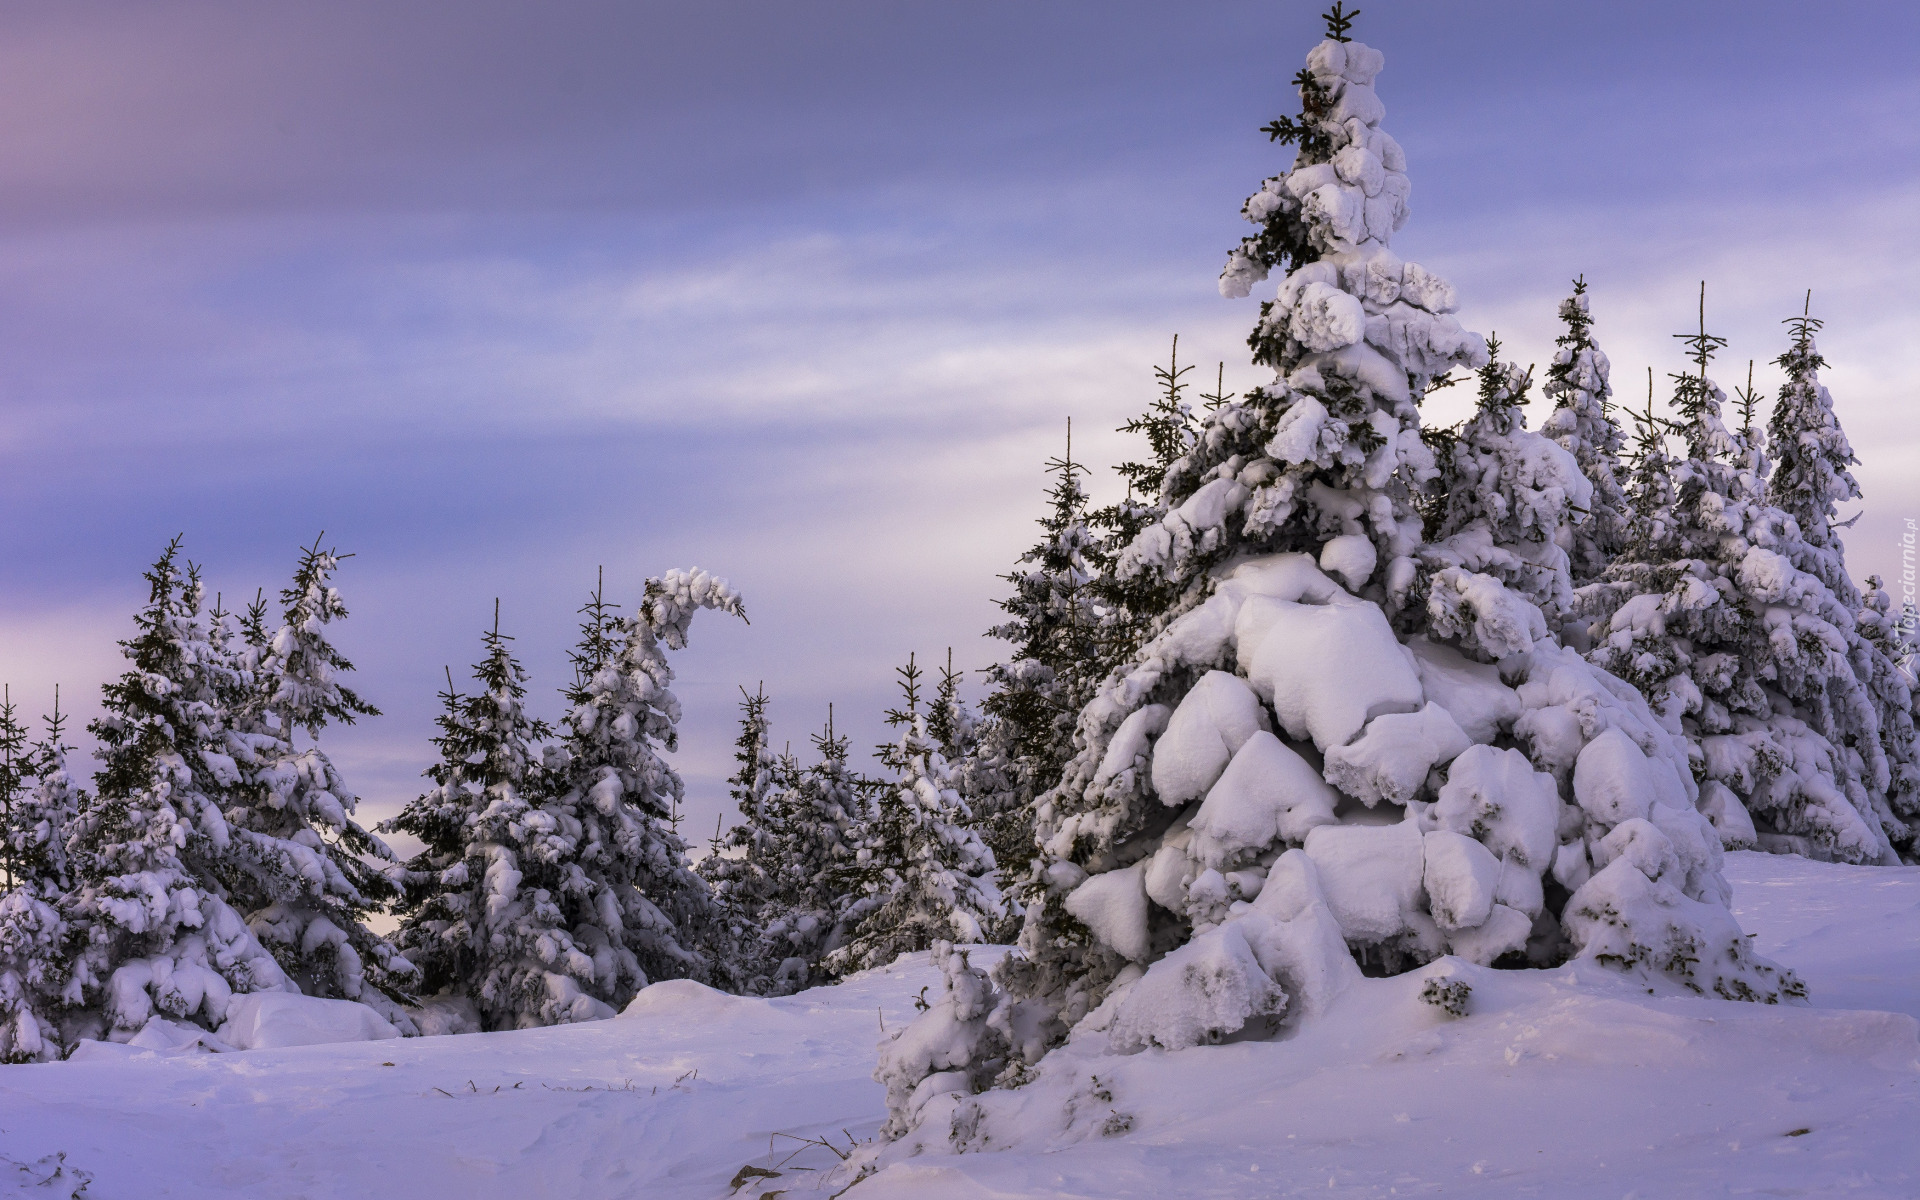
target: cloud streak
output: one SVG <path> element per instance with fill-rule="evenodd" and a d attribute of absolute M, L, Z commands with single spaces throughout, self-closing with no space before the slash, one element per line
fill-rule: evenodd
<path fill-rule="evenodd" d="M 1241 231 L 1239 200 L 1285 160 L 1252 130 L 1276 111 L 1313 32 L 1298 12 L 1262 5 L 986 4 L 927 11 L 880 5 L 343 5 L 21 7 L 0 16 L 0 191 L 0 556 L 0 670 L 31 702 L 61 677 L 77 707 L 112 669 L 144 564 L 177 531 L 230 594 L 274 587 L 318 529 L 347 550 L 345 647 L 385 717 L 341 734 L 338 754 L 378 817 L 417 791 L 443 668 L 472 662 L 495 595 L 535 676 L 536 709 L 554 715 L 576 608 L 603 563 L 614 596 L 631 601 L 647 573 L 698 562 L 744 590 L 753 626 L 702 617 L 681 665 L 693 831 L 705 832 L 722 806 L 736 685 L 767 681 L 781 737 L 800 743 L 831 702 L 858 746 L 879 740 L 892 667 L 913 650 L 983 667 L 1001 574 L 1033 536 L 1046 458 L 1072 415 L 1078 452 L 1103 467 L 1130 450 L 1112 429 L 1144 404 L 1173 332 L 1188 362 L 1225 361 L 1230 390 L 1258 382 L 1241 345 L 1254 305 L 1219 300 L 1212 274 Z M 1362 36 L 1386 49 L 1388 122 L 1412 158 L 1415 214 L 1403 246 L 1460 284 L 1467 322 L 1544 364 L 1567 277 L 1585 271 L 1623 395 L 1649 364 L 1667 372 L 1704 276 L 1715 326 L 1733 338 L 1722 380 L 1780 352 L 1782 318 L 1811 285 L 1843 417 L 1860 450 L 1869 511 L 1851 536 L 1856 573 L 1892 566 L 1898 519 L 1920 510 L 1908 400 L 1920 382 L 1912 357 L 1916 96 L 1904 59 L 1917 18 L 1896 6 L 1860 6 L 1844 34 L 1798 6 L 1668 8 L 1370 5 Z"/>

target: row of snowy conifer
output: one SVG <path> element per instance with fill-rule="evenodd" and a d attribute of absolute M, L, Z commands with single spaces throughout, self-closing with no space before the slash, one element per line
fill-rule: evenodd
<path fill-rule="evenodd" d="M 1612 407 L 1608 360 L 1595 343 L 1586 289 L 1579 280 L 1559 311 L 1565 325 L 1543 391 L 1556 405 L 1542 432 L 1570 455 L 1581 474 L 1557 499 L 1512 434 L 1523 429 L 1527 375 L 1493 355 L 1479 373 L 1478 410 L 1461 426 L 1429 436 L 1451 461 L 1443 495 L 1424 509 L 1432 542 L 1469 569 L 1487 571 L 1536 603 L 1554 635 L 1618 678 L 1634 684 L 1661 715 L 1683 730 L 1705 811 L 1730 847 L 1759 845 L 1853 862 L 1892 862 L 1920 851 L 1920 772 L 1914 737 L 1912 614 L 1896 614 L 1878 577 L 1857 586 L 1846 567 L 1836 507 L 1862 497 L 1849 468 L 1856 462 L 1820 376 L 1819 321 L 1805 314 L 1789 319 L 1787 344 L 1776 360 L 1786 376 L 1763 426 L 1757 420 L 1763 399 L 1750 385 L 1737 390 L 1737 425 L 1722 418 L 1726 398 L 1707 371 L 1723 340 L 1705 331 L 1703 284 L 1701 326 L 1685 336 L 1691 364 L 1671 374 L 1671 412 L 1635 411 L 1630 444 Z"/>
<path fill-rule="evenodd" d="M 1007 662 L 993 668 L 984 711 L 970 709 L 950 668 L 928 698 L 911 660 L 879 775 L 860 773 L 829 722 L 810 765 L 772 747 L 764 693 L 746 697 L 732 796 L 742 818 L 694 869 L 677 829 L 682 782 L 662 758 L 679 720 L 663 649 L 682 645 L 693 610 L 742 611 L 726 584 L 697 571 L 653 580 L 637 615 L 622 619 L 597 591 L 586 606 L 566 715 L 555 731 L 523 710 L 525 675 L 496 627 L 469 690 L 445 692 L 431 788 L 385 828 L 415 836 L 425 848 L 404 864 L 352 817 L 356 800 L 316 741 L 327 724 L 378 713 L 346 687 L 325 626 L 346 613 L 331 580 L 339 558 L 316 545 L 302 554 L 275 626 L 263 602 L 238 615 L 206 610 L 198 576 L 171 545 L 152 569 L 125 676 L 107 686 L 94 790 L 74 783 L 58 710 L 33 745 L 10 704 L 0 708 L 0 772 L 7 895 L 0 908 L 5 1053 L 16 1060 L 53 1056 L 82 1037 L 130 1037 L 152 1014 L 215 1025 L 230 993 L 271 985 L 371 1003 L 403 1028 L 505 1028 L 606 1016 L 651 979 L 688 976 L 754 993 L 796 990 L 943 941 L 1003 940 L 1015 933 L 1037 798 L 1058 784 L 1075 750 L 1075 720 L 1108 673 L 1137 652 L 1166 598 L 1116 575 L 1120 553 L 1167 512 L 1163 483 L 1201 434 L 1176 346 L 1152 407 L 1125 428 L 1143 435 L 1145 456 L 1118 469 L 1125 498 L 1093 509 L 1072 451 L 1053 461 L 1042 537 L 1007 577 Z M 1870 863 L 1913 854 L 1920 772 L 1915 763 L 1908 641 L 1877 579 L 1857 590 L 1846 573 L 1834 506 L 1860 496 L 1806 315 L 1794 319 L 1780 364 L 1788 376 L 1763 430 L 1752 389 L 1740 390 L 1737 429 L 1719 419 L 1720 395 L 1703 372 L 1717 340 L 1697 332 L 1693 368 L 1674 374 L 1673 416 L 1636 412 L 1631 443 L 1619 424 L 1583 281 L 1576 281 L 1543 391 L 1556 404 L 1543 430 L 1580 468 L 1564 479 L 1516 439 L 1532 380 L 1490 347 L 1473 416 L 1451 428 L 1424 431 L 1442 470 L 1417 503 L 1430 546 L 1530 598 L 1558 636 L 1642 691 L 1686 732 L 1706 811 L 1725 841 Z M 1754 541 L 1736 563 L 1715 563 L 1734 525 Z M 390 938 L 370 932 L 368 918 L 389 908 L 402 922 Z M 1677 593 L 1652 620 L 1632 616 Z M 1737 586 L 1693 589 L 1702 574 Z"/>
<path fill-rule="evenodd" d="M 1558 308 L 1563 325 L 1541 391 L 1554 405 L 1542 431 L 1567 457 L 1543 461 L 1541 438 L 1519 439 L 1533 379 L 1490 345 L 1473 414 L 1456 426 L 1422 429 L 1440 470 L 1416 501 L 1430 551 L 1450 565 L 1490 574 L 1535 604 L 1549 631 L 1640 690 L 1684 735 L 1705 811 L 1728 848 L 1762 847 L 1851 862 L 1895 862 L 1920 850 L 1920 770 L 1913 737 L 1912 614 L 1896 614 L 1877 577 L 1856 588 L 1846 571 L 1834 506 L 1861 497 L 1813 340 L 1819 320 L 1793 317 L 1779 364 L 1788 375 L 1764 427 L 1755 423 L 1761 396 L 1741 388 L 1736 429 L 1718 419 L 1719 392 L 1703 374 L 1715 339 L 1689 334 L 1693 367 L 1675 373 L 1672 413 L 1634 412 L 1631 441 L 1612 402 L 1609 361 L 1597 343 L 1584 279 Z M 845 741 L 825 732 L 812 767 L 770 750 L 763 694 L 747 697 L 733 794 L 743 818 L 701 866 L 732 914 L 735 936 L 762 939 L 742 984 L 757 991 L 799 986 L 945 939 L 978 942 L 981 927 L 1017 918 L 1033 841 L 1032 807 L 1073 758 L 1075 721 L 1108 673 L 1137 653 L 1168 598 L 1116 575 L 1116 562 L 1141 531 L 1168 515 L 1163 481 L 1201 436 L 1177 342 L 1154 405 L 1123 428 L 1144 435 L 1145 458 L 1119 467 L 1125 498 L 1094 509 L 1070 452 L 1054 461 L 1042 537 L 1009 576 L 1008 621 L 990 632 L 1013 645 L 980 715 L 963 704 L 949 670 L 912 745 L 930 756 L 916 766 L 898 749 L 887 764 L 952 792 L 925 833 L 901 833 L 876 872 L 915 858 L 913 838 L 950 850 L 922 856 L 934 869 L 905 889 L 847 887 L 865 813 L 904 814 L 913 802 L 873 805 L 886 786 L 848 771 Z M 1005 895 L 995 909 L 968 828 L 991 848 Z M 892 915 L 877 927 L 866 915 L 884 893 Z M 1217 390 L 1202 396 L 1204 415 L 1233 399 Z M 1728 531 L 1737 527 L 1748 543 L 1729 561 Z M 910 710 L 917 707 L 917 671 L 904 670 Z"/>
<path fill-rule="evenodd" d="M 105 686 L 91 789 L 78 782 L 57 698 L 43 738 L 33 742 L 10 699 L 0 707 L 0 1057 L 15 1062 L 60 1058 L 84 1039 L 133 1040 L 154 1019 L 217 1031 L 234 995 L 273 989 L 369 1004 L 405 1033 L 524 1027 L 608 1017 L 651 980 L 688 977 L 729 989 L 782 990 L 885 961 L 937 938 L 1007 932 L 991 854 L 970 826 L 944 758 L 973 725 L 949 670 L 932 704 L 921 701 L 918 666 L 908 663 L 900 740 L 882 751 L 883 780 L 850 769 L 845 737 L 822 737 L 822 762 L 804 772 L 768 750 L 761 698 L 752 699 L 736 794 L 749 818 L 695 872 L 678 829 L 684 783 L 661 755 L 675 748 L 680 713 L 667 660 L 701 607 L 745 616 L 740 598 L 721 580 L 697 570 L 650 579 L 637 610 L 623 617 L 598 588 L 585 606 L 563 718 L 553 727 L 525 711 L 526 675 L 495 619 L 469 686 L 444 692 L 430 788 L 375 831 L 356 822 L 357 799 L 321 745 L 327 726 L 379 714 L 344 683 L 351 666 L 329 642 L 329 626 L 347 613 L 333 580 L 341 556 L 317 543 L 303 552 L 275 622 L 263 598 L 239 615 L 206 605 L 204 585 L 175 540 L 146 574 L 150 594 L 123 646 L 127 670 Z M 420 851 L 399 862 L 382 833 L 410 834 Z M 399 919 L 391 935 L 373 931 L 381 912 Z"/>
<path fill-rule="evenodd" d="M 1751 844 L 1865 863 L 1920 855 L 1911 640 L 1876 580 L 1861 590 L 1846 571 L 1836 507 L 1859 497 L 1808 314 L 1791 320 L 1781 389 L 1763 430 L 1749 389 L 1731 426 L 1707 367 L 1724 342 L 1700 323 L 1665 417 L 1648 407 L 1624 436 L 1583 283 L 1576 281 L 1543 391 L 1556 406 L 1539 434 L 1524 428 L 1530 378 L 1455 320 L 1452 286 L 1387 246 L 1407 217 L 1406 156 L 1381 126 L 1380 53 L 1349 40 L 1339 5 L 1298 79 L 1302 110 L 1265 131 L 1299 151 L 1242 209 L 1259 230 L 1231 254 L 1221 287 L 1232 296 L 1283 270 L 1249 342 L 1274 383 L 1193 407 L 1178 359 L 1163 370 L 1119 499 L 1095 509 L 1071 451 L 1054 461 L 1041 538 L 1007 576 L 1006 621 L 991 631 L 1011 646 L 976 713 L 949 670 L 929 698 L 911 661 L 880 773 L 860 774 L 829 722 L 810 766 L 772 748 L 762 694 L 748 697 L 733 792 L 742 818 L 695 870 L 676 828 L 682 782 L 666 762 L 679 717 L 668 660 L 700 608 L 742 613 L 737 594 L 699 570 L 655 578 L 631 614 L 591 598 L 557 728 L 524 712 L 525 675 L 496 627 L 468 691 L 447 684 L 431 787 L 388 825 L 424 846 L 404 863 L 352 818 L 356 800 L 315 739 L 330 724 L 374 713 L 346 687 L 326 626 L 343 615 L 332 551 L 306 550 L 279 612 L 212 613 L 176 543 L 155 563 L 121 678 L 107 685 L 93 790 L 75 784 L 57 724 L 32 748 L 9 710 L 4 719 L 6 896 L 0 902 L 0 1054 L 15 1061 L 57 1057 L 83 1038 L 130 1039 L 152 1018 L 217 1026 L 233 993 L 279 988 L 368 1002 L 411 1031 L 543 1025 L 605 1016 L 650 980 L 685 976 L 752 993 L 789 991 L 943 942 L 1019 938 L 993 982 L 951 963 L 943 1013 L 965 1045 L 910 1064 L 911 1037 L 885 1060 L 899 1133 L 919 1117 L 900 1107 L 942 1059 L 976 1085 L 1020 1074 L 1093 1013 L 1118 1044 L 1181 1047 L 1325 1004 L 1356 963 L 1392 972 L 1450 953 L 1477 962 L 1549 965 L 1582 955 L 1727 998 L 1778 1000 L 1803 993 L 1793 975 L 1754 957 L 1728 911 L 1722 846 Z M 1424 426 L 1419 403 L 1463 367 L 1478 384 L 1476 412 L 1452 429 Z M 400 926 L 383 938 L 367 922 L 386 907 Z"/>
<path fill-rule="evenodd" d="M 1061 459 L 1046 539 L 1016 574 L 1015 654 L 989 704 L 1038 738 L 1001 731 L 1016 795 L 1032 816 L 1031 864 L 1007 890 L 1024 912 L 1017 946 L 989 974 L 936 947 L 945 982 L 926 1013 L 880 1049 L 896 1152 L 1010 1143 L 1032 1117 L 1013 1089 L 1052 1077 L 1066 1089 L 1087 1058 L 1049 1053 L 1064 1042 L 1124 1052 L 1270 1034 L 1336 1008 L 1363 973 L 1396 974 L 1448 956 L 1477 965 L 1550 968 L 1582 958 L 1630 975 L 1649 989 L 1779 1004 L 1807 995 L 1793 971 L 1757 956 L 1732 913 L 1723 850 L 1741 844 L 1873 864 L 1920 858 L 1911 613 L 1895 615 L 1879 581 L 1853 582 L 1839 537 L 1838 506 L 1860 498 L 1807 310 L 1789 322 L 1782 387 L 1763 429 L 1749 388 L 1731 424 L 1708 368 L 1725 341 L 1705 328 L 1705 296 L 1664 416 L 1649 406 L 1623 432 L 1584 283 L 1576 280 L 1542 390 L 1555 406 L 1540 432 L 1525 428 L 1531 377 L 1458 321 L 1452 285 L 1390 247 L 1409 215 L 1408 156 L 1383 126 L 1382 53 L 1349 37 L 1355 14 L 1336 3 L 1295 82 L 1301 108 L 1261 130 L 1295 155 L 1241 206 L 1256 231 L 1231 252 L 1219 284 L 1231 298 L 1278 274 L 1248 341 L 1272 382 L 1192 411 L 1171 365 L 1155 408 L 1134 425 L 1154 454 L 1125 468 L 1126 499 L 1089 512 L 1073 464 Z M 1428 426 L 1421 403 L 1464 368 L 1479 387 L 1475 412 L 1451 429 Z"/>

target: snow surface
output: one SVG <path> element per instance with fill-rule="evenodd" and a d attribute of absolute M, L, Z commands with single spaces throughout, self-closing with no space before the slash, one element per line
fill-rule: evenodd
<path fill-rule="evenodd" d="M 1453 1195 L 1607 1200 L 1734 1196 L 1909 1197 L 1920 1193 L 1920 1023 L 1920 868 L 1863 868 L 1741 851 L 1726 856 L 1736 914 L 1761 953 L 1799 969 L 1812 989 L 1810 1009 L 1655 994 L 1591 961 L 1547 971 L 1489 971 L 1450 957 L 1398 978 L 1351 980 L 1344 1000 L 1284 1039 L 1119 1054 L 1105 1036 L 1070 1042 L 1021 1093 L 1024 1121 L 974 1130 L 986 1152 L 890 1158 L 848 1200 Z M 914 998 L 941 978 L 923 954 L 837 985 L 774 1001 L 727 996 L 681 980 L 646 988 L 619 1019 L 543 1029 L 215 1054 L 124 1051 L 80 1062 L 0 1068 L 0 1154 L 25 1165 L 58 1153 L 93 1180 L 88 1197 L 723 1197 L 743 1165 L 783 1172 L 747 1180 L 738 1194 L 832 1195 L 834 1154 L 796 1139 L 870 1137 L 886 1117 L 885 1090 L 871 1079 L 879 1037 L 916 1016 Z M 1419 998 L 1430 980 L 1470 986 L 1463 1019 Z M 26 1185 L 54 1168 L 27 1173 L 0 1160 L 0 1196 L 70 1194 Z"/>

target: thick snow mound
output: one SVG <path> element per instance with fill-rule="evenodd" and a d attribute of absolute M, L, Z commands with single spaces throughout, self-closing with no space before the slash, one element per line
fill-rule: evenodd
<path fill-rule="evenodd" d="M 1301 844 L 1315 827 L 1333 823 L 1340 796 L 1300 754 L 1269 732 L 1262 731 L 1250 736 L 1209 792 L 1191 823 L 1194 854 L 1209 868 L 1224 869 L 1249 852 L 1257 853 L 1280 841 Z"/>
<path fill-rule="evenodd" d="M 154 1016 L 123 1043 L 82 1040 L 68 1061 L 93 1061 L 155 1056 L 176 1057 L 395 1039 L 402 1033 L 380 1013 L 360 1002 L 317 998 L 289 992 L 262 992 L 233 996 L 226 1007 L 227 1020 L 216 1030 Z"/>
<path fill-rule="evenodd" d="M 1091 877 L 1069 894 L 1065 903 L 1068 912 L 1085 923 L 1101 941 L 1132 961 L 1144 963 L 1150 956 L 1147 903 L 1144 876 L 1147 864 L 1141 863 Z"/>
<path fill-rule="evenodd" d="M 1524 753 L 1481 745 L 1472 747 L 1455 760 L 1435 806 L 1435 814 L 1441 826 L 1480 839 L 1494 854 L 1534 868 L 1536 874 L 1551 864 L 1557 842 L 1557 827 L 1561 805 L 1554 777 L 1535 770 Z"/>
<path fill-rule="evenodd" d="M 640 990 L 615 1019 L 626 1021 L 677 1022 L 740 1018 L 764 1011 L 769 1002 L 758 998 L 739 996 L 717 990 L 694 981 L 681 979 L 654 983 Z"/>
<path fill-rule="evenodd" d="M 950 1120 L 924 1124 L 902 1141 L 872 1153 L 873 1175 L 848 1197 L 1096 1197 L 1130 1200 L 1197 1194 L 1247 1198 L 1332 1191 L 1341 1195 L 1536 1194 L 1579 1200 L 1755 1193 L 1823 1195 L 1844 1190 L 1888 1197 L 1913 1194 L 1920 1168 L 1907 1128 L 1920 1114 L 1920 1023 L 1903 1014 L 1731 1003 L 1637 980 L 1584 959 L 1550 970 L 1496 970 L 1446 956 L 1419 970 L 1385 979 L 1350 978 L 1341 999 L 1279 1040 L 1237 1039 L 1171 1053 L 1142 1053 L 1091 1018 L 1020 1087 L 957 1100 Z M 1793 902 L 1853 882 L 1842 867 L 1787 860 L 1791 885 L 1761 855 L 1744 856 L 1743 877 L 1770 891 L 1768 911 L 1801 939 L 1827 915 L 1863 899 L 1866 920 L 1903 917 L 1920 899 L 1920 870 L 1904 870 L 1898 897 L 1856 889 L 1802 917 Z M 1880 943 L 1843 934 L 1834 928 L 1835 972 L 1874 968 Z M 1218 978 L 1244 979 L 1254 966 L 1224 927 L 1207 957 Z M 1903 945 L 1898 957 L 1907 974 L 1920 969 L 1920 945 Z M 1553 1114 L 1576 1102 L 1587 1118 L 1570 1126 Z M 1764 921 L 1752 921 L 1768 951 L 1782 942 Z M 1258 955 L 1257 935 L 1241 938 Z"/>
<path fill-rule="evenodd" d="M 348 1042 L 385 1040 L 401 1036 L 393 1024 L 367 1005 L 352 1001 L 328 999 L 281 992 L 250 993 L 232 998 L 227 1008 L 227 1021 L 216 1031 L 219 1038 L 237 1050 L 271 1049 Z"/>
<path fill-rule="evenodd" d="M 1327 780 L 1369 807 L 1384 801 L 1401 806 L 1414 797 L 1426 782 L 1430 770 L 1450 762 L 1469 748 L 1470 740 L 1457 721 L 1440 704 L 1428 703 L 1420 712 L 1383 715 L 1372 720 L 1355 742 L 1330 749 L 1325 755 Z"/>
<path fill-rule="evenodd" d="M 1163 804 L 1180 805 L 1204 795 L 1249 737 L 1270 727 L 1260 702 L 1244 681 L 1225 671 L 1210 671 L 1199 680 L 1174 711 L 1155 747 L 1150 779 Z"/>
<path fill-rule="evenodd" d="M 1327 905 L 1349 941 L 1376 943 L 1390 940 L 1417 926 L 1421 917 L 1419 901 L 1425 870 L 1424 839 L 1417 823 L 1408 821 L 1389 826 L 1323 826 L 1312 831 L 1305 842 L 1305 854 L 1315 865 Z"/>
<path fill-rule="evenodd" d="M 1210 1043 L 1242 1029 L 1251 1018 L 1279 1014 L 1288 1002 L 1285 992 L 1266 975 L 1240 924 L 1220 926 L 1197 937 L 1152 965 L 1143 977 L 1112 999 L 1115 1010 L 1108 1037 L 1120 1051 L 1155 1046 L 1172 1051 Z"/>
<path fill-rule="evenodd" d="M 406 1013 L 422 1036 L 439 1036 L 480 1032 L 484 1026 L 479 1011 L 467 996 L 440 995 L 423 999 L 418 1007 L 405 1009 Z"/>
<path fill-rule="evenodd" d="M 1262 891 L 1251 906 L 1252 913 L 1271 922 L 1259 933 L 1256 951 L 1263 967 L 1289 994 L 1289 1015 L 1302 1020 L 1318 1017 L 1361 975 L 1326 900 L 1314 862 L 1301 850 L 1288 850 L 1273 864 Z"/>
<path fill-rule="evenodd" d="M 1425 697 L 1410 654 L 1397 639 L 1378 605 L 1353 602 L 1315 605 L 1255 600 L 1246 609 L 1265 608 L 1265 626 L 1254 649 L 1243 640 L 1238 648 L 1254 690 L 1270 702 L 1289 737 L 1311 740 L 1320 749 L 1343 745 L 1372 718 L 1383 713 L 1418 711 Z"/>
<path fill-rule="evenodd" d="M 1446 830 L 1435 830 L 1426 834 L 1424 840 L 1424 884 L 1429 898 L 1431 914 L 1442 929 L 1450 931 L 1473 928 L 1484 924 L 1493 911 L 1496 891 L 1502 871 L 1502 863 L 1483 844 L 1469 837 Z"/>
<path fill-rule="evenodd" d="M 1727 856 L 1737 915 L 1759 950 L 1805 972 L 1815 1007 L 1744 1005 L 1682 995 L 1584 962 L 1549 971 L 1484 971 L 1448 958 L 1393 980 L 1363 979 L 1341 946 L 1341 998 L 1280 1040 L 1243 1039 L 1176 1052 L 1115 1053 L 1105 1032 L 1075 1039 L 1025 1088 L 961 1098 L 961 1143 L 995 1153 L 956 1153 L 953 1121 L 931 1128 L 919 1158 L 895 1149 L 847 1197 L 1154 1200 L 1197 1195 L 1254 1200 L 1280 1195 L 1540 1195 L 1565 1200 L 1781 1194 L 1898 1197 L 1920 1194 L 1920 1073 L 1912 1017 L 1920 1008 L 1920 868 L 1857 868 L 1756 853 Z M 94 1178 L 88 1196 L 150 1196 L 162 1163 L 167 1193 L 185 1200 L 292 1195 L 345 1200 L 445 1194 L 450 1179 L 475 1200 L 561 1194 L 580 1200 L 713 1200 L 745 1164 L 782 1174 L 754 1179 L 734 1194 L 830 1195 L 847 1185 L 836 1156 L 818 1147 L 782 1166 L 798 1142 L 768 1136 L 872 1138 L 886 1115 L 885 1087 L 872 1079 L 879 1039 L 917 1017 L 915 997 L 938 998 L 942 974 L 919 954 L 842 984 L 775 1001 L 741 1001 L 724 1021 L 698 1006 L 643 1022 L 619 1020 L 526 1031 L 179 1057 L 101 1045 L 110 1057 L 7 1069 L 0 1110 L 8 1157 L 27 1164 L 57 1152 Z M 1277 860 L 1254 910 L 1304 927 L 1313 905 L 1297 850 Z M 1269 977 L 1289 993 L 1288 1020 L 1302 1016 L 1303 990 L 1274 963 L 1271 931 L 1254 950 Z M 1429 979 L 1468 985 L 1461 1019 L 1419 998 Z M 983 946 L 969 956 L 983 967 L 1004 951 Z"/>
<path fill-rule="evenodd" d="M 1471 662 L 1452 647 L 1436 644 L 1423 637 L 1411 639 L 1407 648 L 1414 654 L 1423 688 L 1428 698 L 1446 710 L 1473 742 L 1491 742 L 1515 723 L 1523 709 L 1518 692 L 1504 683 L 1496 666 Z"/>
<path fill-rule="evenodd" d="M 212 1033 L 198 1026 L 169 1020 L 156 1015 L 123 1043 L 85 1039 L 79 1042 L 68 1058 L 69 1062 L 120 1060 L 132 1057 L 174 1057 L 226 1053 L 234 1048 Z"/>

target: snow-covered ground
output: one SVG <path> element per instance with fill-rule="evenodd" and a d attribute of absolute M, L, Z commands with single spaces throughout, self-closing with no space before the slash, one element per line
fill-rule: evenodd
<path fill-rule="evenodd" d="M 1327 1017 L 1284 1039 L 1130 1055 L 1070 1050 L 983 1122 L 986 1150 L 892 1162 L 852 1193 L 852 1200 L 1043 1197 L 1498 1196 L 1502 1197 L 1920 1196 L 1920 868 L 1856 868 L 1753 854 L 1728 856 L 1739 916 L 1763 952 L 1799 969 L 1812 988 L 1813 1008 L 1778 1008 L 1649 994 L 1591 963 L 1550 972 L 1492 972 L 1448 961 L 1440 966 L 1473 986 L 1468 1017 L 1453 1019 L 1417 997 L 1426 973 L 1364 984 Z M 619 1020 L 526 1032 L 370 1042 L 221 1054 L 108 1053 L 84 1062 L 0 1068 L 0 1154 L 24 1164 L 58 1152 L 92 1178 L 87 1197 L 630 1197 L 718 1199 L 745 1165 L 782 1171 L 745 1180 L 740 1194 L 829 1194 L 843 1186 L 828 1148 L 871 1135 L 885 1115 L 882 1089 L 870 1079 L 876 1039 L 914 1016 L 914 996 L 938 975 L 918 956 L 841 985 L 774 1002 L 725 997 L 683 982 L 654 986 Z M 0 1165 L 0 1194 L 61 1195 L 31 1173 Z"/>

